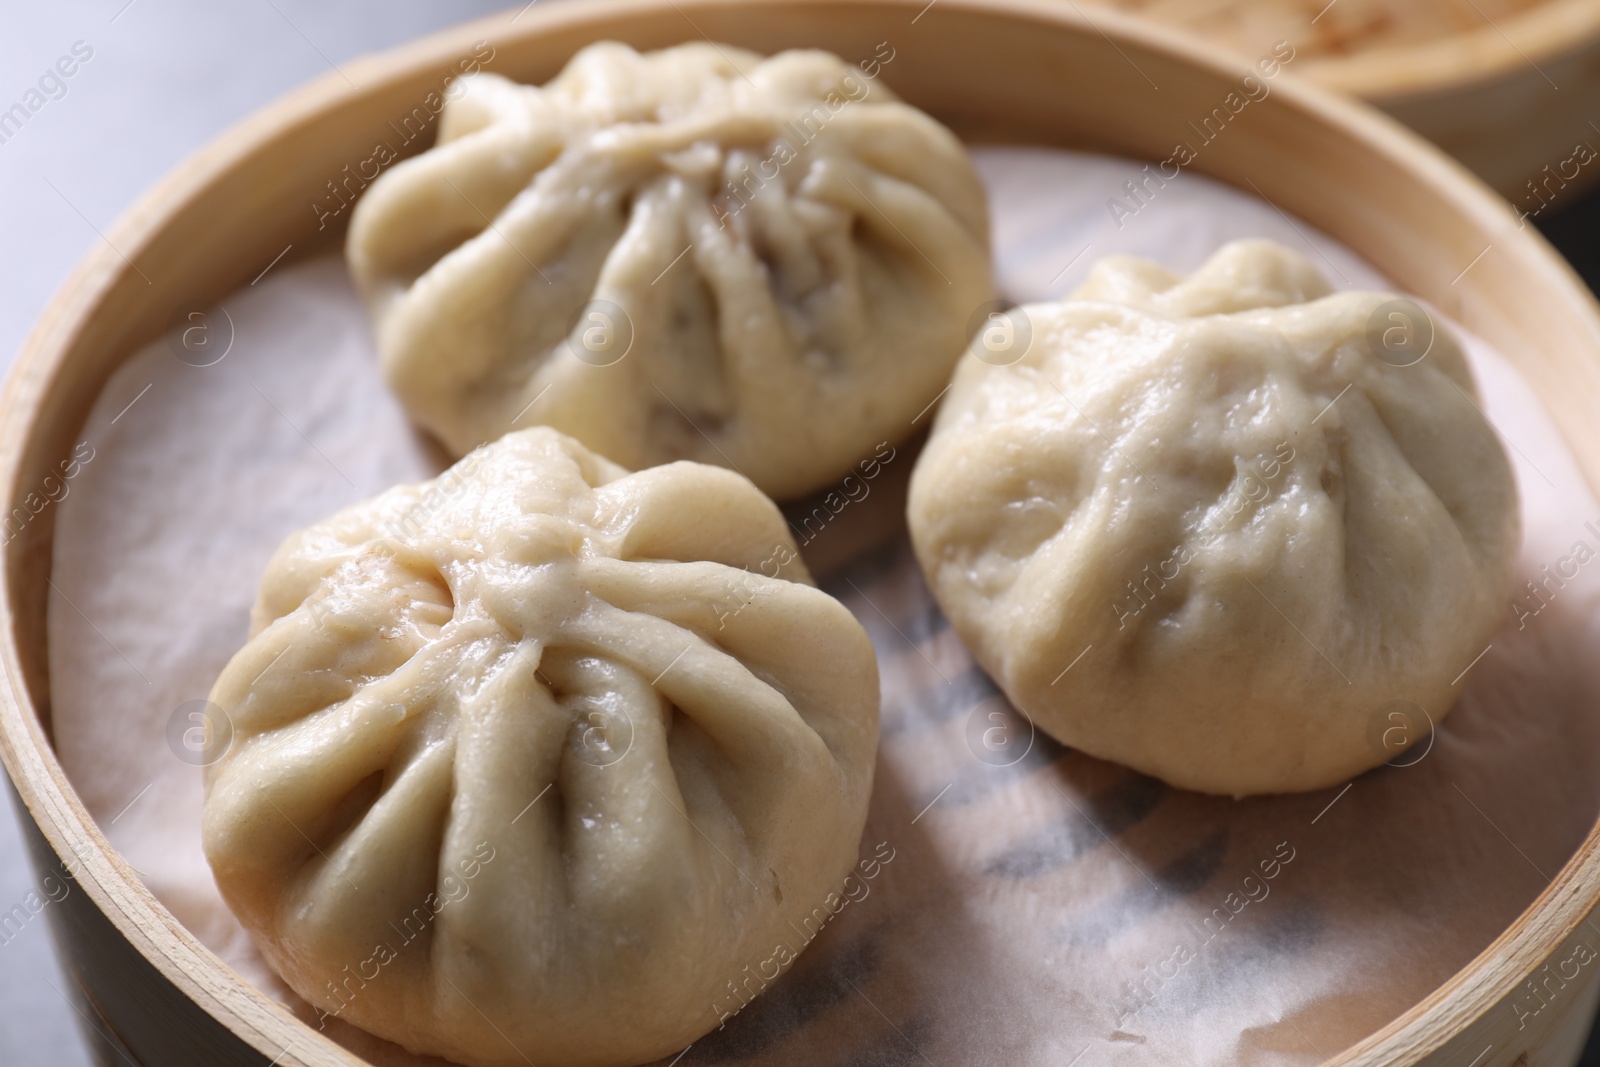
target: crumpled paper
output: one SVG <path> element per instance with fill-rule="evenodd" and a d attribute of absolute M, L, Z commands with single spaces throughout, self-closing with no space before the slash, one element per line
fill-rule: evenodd
<path fill-rule="evenodd" d="M 901 515 L 917 441 L 880 451 L 874 477 L 788 509 L 818 579 L 862 620 L 880 653 L 883 743 L 859 872 L 843 898 L 817 902 L 823 931 L 782 975 L 756 959 L 707 1010 L 726 1021 L 682 1053 L 675 1064 L 1316 1064 L 1387 1023 L 1472 960 L 1536 897 L 1583 839 L 1600 809 L 1600 667 L 1594 658 L 1600 603 L 1600 508 L 1529 389 L 1502 356 L 1465 337 L 1486 410 L 1507 443 L 1523 498 L 1520 592 L 1495 640 L 1459 679 L 1462 698 L 1447 720 L 1393 762 L 1336 790 L 1238 801 L 1193 794 L 1060 747 L 1009 707 L 938 613 L 911 555 Z M 51 505 L 59 508 L 49 619 L 54 735 L 63 766 L 109 838 L 171 912 L 240 974 L 317 1026 L 317 1015 L 266 968 L 218 895 L 200 850 L 201 773 L 186 734 L 218 671 L 246 637 L 248 613 L 264 563 L 284 536 L 346 504 L 443 469 L 444 457 L 412 429 L 379 378 L 368 321 L 336 255 L 277 267 L 186 328 L 208 329 L 201 357 L 166 338 L 137 353 L 111 377 L 81 434 L 80 466 Z M 1337 287 L 1389 288 L 1358 256 L 1264 202 L 1189 172 L 1145 197 L 1134 214 L 1109 209 L 1140 165 L 1060 150 L 985 146 L 974 151 L 991 193 L 1001 290 L 1018 303 L 1066 294 L 1101 255 L 1129 251 L 1189 271 L 1227 239 L 1264 235 L 1307 253 Z M 327 1034 L 380 1065 L 429 1062 L 328 1017 Z"/>

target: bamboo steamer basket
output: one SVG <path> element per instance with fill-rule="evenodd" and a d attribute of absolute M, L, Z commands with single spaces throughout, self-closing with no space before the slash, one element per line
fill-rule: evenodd
<path fill-rule="evenodd" d="M 1600 178 L 1600 166 L 1571 160 L 1579 142 L 1600 150 L 1600 81 L 1600 3 L 1590 0 L 1289 0 L 1090 0 L 1184 29 L 1232 49 L 1255 56 L 1280 38 L 1298 42 L 1293 71 L 1322 85 L 1369 101 L 1447 150 L 1526 213 L 1537 213 L 1546 204 L 1561 206 Z"/>
<path fill-rule="evenodd" d="M 1189 108 L 1225 97 L 1244 73 L 1242 62 L 1146 21 L 1045 0 L 592 0 L 516 10 L 346 65 L 243 122 L 185 163 L 134 206 L 65 284 L 27 341 L 0 401 L 0 482 L 8 508 L 17 507 L 70 450 L 100 389 L 116 366 L 186 309 L 207 306 L 252 279 L 292 245 L 293 256 L 332 246 L 338 227 L 319 228 L 317 202 L 344 166 L 363 158 L 390 122 L 410 113 L 479 40 L 495 47 L 492 69 L 527 82 L 548 80 L 581 45 L 611 37 L 648 49 L 705 37 L 763 51 L 814 45 L 852 57 L 888 40 L 898 51 L 889 84 L 966 136 L 1062 145 L 1159 160 L 1180 139 Z M 1257 194 L 1342 240 L 1381 270 L 1514 358 L 1556 421 L 1593 487 L 1600 479 L 1600 310 L 1568 267 L 1490 191 L 1440 152 L 1377 113 L 1290 78 L 1198 157 L 1195 168 Z M 72 891 L 47 909 L 91 1038 L 103 1063 L 348 1066 L 361 1063 L 242 980 L 185 931 L 108 844 L 54 758 L 45 620 L 55 512 L 47 507 L 5 545 L 0 584 L 0 752 L 32 823 L 24 827 L 39 875 L 72 876 Z M 1572 1065 L 1600 993 L 1600 966 L 1573 964 L 1600 943 L 1600 925 L 1589 918 L 1600 898 L 1600 832 L 1593 832 L 1539 898 L 1474 961 L 1419 1004 L 1330 1062 L 1354 1065 Z"/>

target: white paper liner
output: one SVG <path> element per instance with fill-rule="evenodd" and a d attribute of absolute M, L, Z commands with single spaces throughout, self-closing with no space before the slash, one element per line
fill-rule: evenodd
<path fill-rule="evenodd" d="M 1515 614 L 1459 682 L 1463 697 L 1417 764 L 1363 775 L 1343 791 L 1237 801 L 1185 793 L 1028 733 L 938 614 L 907 547 L 900 511 L 915 447 L 901 447 L 865 498 L 843 509 L 805 549 L 824 585 L 856 613 L 880 650 L 884 735 L 863 856 L 893 854 L 772 989 L 688 1050 L 678 1064 L 1315 1064 L 1408 1009 L 1486 947 L 1533 900 L 1583 839 L 1600 808 L 1600 657 L 1595 657 L 1600 561 L 1585 563 L 1519 631 Z M 54 731 L 61 762 L 110 840 L 175 916 L 249 981 L 315 1018 L 266 968 L 220 898 L 200 850 L 201 774 L 168 745 L 175 710 L 201 698 L 244 637 L 263 564 L 284 536 L 350 502 L 439 471 L 443 458 L 408 425 L 378 373 L 367 319 L 337 256 L 281 267 L 224 302 L 235 338 L 225 359 L 203 369 L 180 362 L 162 340 L 137 353 L 111 378 L 79 438 L 93 451 L 60 498 L 49 622 Z M 1187 172 L 1117 225 L 1106 203 L 1140 165 L 1059 150 L 984 146 L 974 151 L 991 192 L 1001 287 L 1018 302 L 1066 294 L 1100 255 L 1131 251 L 1187 272 L 1227 239 L 1264 235 L 1306 252 L 1337 287 L 1390 288 L 1352 252 L 1259 200 Z M 1502 356 L 1465 337 L 1488 414 L 1508 444 L 1523 498 L 1522 577 L 1540 579 L 1580 543 L 1600 551 L 1600 510 L 1539 404 Z M 326 1032 L 380 1064 L 427 1062 L 333 1020 Z"/>

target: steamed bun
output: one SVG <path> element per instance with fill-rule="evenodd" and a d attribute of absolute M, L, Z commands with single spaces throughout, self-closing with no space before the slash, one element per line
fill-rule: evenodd
<path fill-rule="evenodd" d="M 413 418 L 458 455 L 519 425 L 550 424 L 629 468 L 690 459 L 734 468 L 779 499 L 798 496 L 834 481 L 882 441 L 898 442 L 944 385 L 963 348 L 968 317 L 991 296 L 985 195 L 973 167 L 955 136 L 875 80 L 877 60 L 855 66 L 818 51 L 790 51 L 771 57 L 701 42 L 646 54 L 604 42 L 581 51 L 544 87 L 521 86 L 489 73 L 463 79 L 461 95 L 444 106 L 437 147 L 374 181 L 354 211 L 347 247 L 349 265 L 372 310 L 385 374 Z"/>
<path fill-rule="evenodd" d="M 1015 309 L 964 357 L 913 475 L 908 514 L 916 553 L 943 612 L 1016 707 L 1061 741 L 1184 787 L 1227 795 L 1308 790 L 1335 784 L 1388 759 L 1444 715 L 1461 691 L 1457 679 L 1484 648 L 1506 612 L 1519 533 L 1516 491 L 1505 453 L 1476 403 L 1474 383 L 1455 340 L 1417 306 L 1380 292 L 1334 293 L 1304 258 L 1264 240 L 1228 244 L 1188 280 L 1147 262 L 1106 259 L 1071 300 Z"/>
<path fill-rule="evenodd" d="M 289 538 L 266 568 L 248 642 L 223 671 L 210 697 L 232 719 L 232 745 L 208 771 L 202 842 L 221 892 L 275 970 L 311 1005 L 413 1050 L 474 1066 L 637 1064 L 676 1052 L 718 1024 L 734 983 L 785 945 L 793 957 L 856 859 L 873 775 L 879 693 L 874 655 L 866 634 L 841 604 L 812 586 L 777 508 L 739 474 L 686 461 L 631 474 L 551 429 L 534 427 L 475 452 L 433 483 L 395 488 Z"/>

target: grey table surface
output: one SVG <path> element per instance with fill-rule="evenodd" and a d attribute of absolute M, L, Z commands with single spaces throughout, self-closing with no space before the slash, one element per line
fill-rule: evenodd
<path fill-rule="evenodd" d="M 44 100 L 18 131 L 0 130 L 0 362 L 6 369 L 50 297 L 116 218 L 170 168 L 234 122 L 289 90 L 345 61 L 465 20 L 503 11 L 508 21 L 517 12 L 503 1 L 345 0 L 337 5 L 303 0 L 237 0 L 212 6 L 168 0 L 122 0 L 24 5 L 8 1 L 0 6 L 0 111 Z M 35 917 L 19 926 L 0 924 L 0 1065 L 90 1065 L 46 923 Z M 1600 193 L 1539 224 L 1595 287 L 1600 281 Z M 16 818 L 0 815 L 0 921 L 39 887 L 24 855 Z M 48 76 L 63 55 L 79 59 L 68 78 Z M 1591 1042 L 1584 1067 L 1600 1067 L 1600 1042 Z"/>

